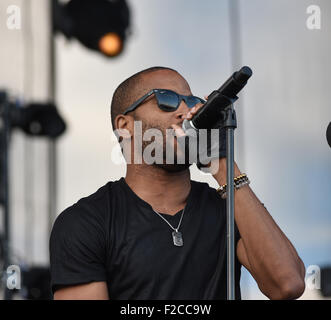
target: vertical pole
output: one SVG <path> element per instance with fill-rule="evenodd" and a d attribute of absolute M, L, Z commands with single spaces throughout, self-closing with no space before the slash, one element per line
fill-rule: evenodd
<path fill-rule="evenodd" d="M 232 66 L 234 70 L 238 69 L 242 64 L 242 59 L 241 36 L 241 26 L 240 19 L 239 0 L 229 0 L 228 5 L 229 5 L 230 33 L 230 40 L 231 60 Z"/>
<path fill-rule="evenodd" d="M 49 215 L 48 224 L 49 236 L 56 216 L 57 204 L 57 148 L 55 139 L 48 142 L 48 217 Z M 56 86 L 56 74 L 55 41 L 53 27 L 53 12 L 54 0 L 49 0 L 50 28 L 50 34 L 49 53 L 50 61 L 49 78 L 49 99 L 55 104 Z"/>
<path fill-rule="evenodd" d="M 3 158 L 3 162 L 2 173 L 3 181 L 2 185 L 4 189 L 4 206 L 3 223 L 4 227 L 3 234 L 3 261 L 4 268 L 3 272 L 5 273 L 3 279 L 5 280 L 4 287 L 4 300 L 11 300 L 12 296 L 12 292 L 7 286 L 7 282 L 6 271 L 10 263 L 11 256 L 10 251 L 11 246 L 10 242 L 11 238 L 10 233 L 10 219 L 9 182 L 9 150 L 10 128 L 11 127 L 10 120 L 10 106 L 7 100 L 7 98 L 4 93 L 3 106 L 3 131 L 2 136 Z"/>
<path fill-rule="evenodd" d="M 228 269 L 228 300 L 234 300 L 235 298 L 234 286 L 235 280 L 234 278 L 235 274 L 234 268 L 235 254 L 236 254 L 234 244 L 234 189 L 233 185 L 234 173 L 234 130 L 229 128 L 227 131 L 228 138 L 227 139 L 227 149 L 231 149 L 228 157 L 227 158 L 227 170 L 230 170 L 227 182 L 229 188 L 229 192 L 227 195 L 227 219 L 228 223 L 227 227 L 228 243 L 227 242 L 228 249 L 227 253 Z M 242 64 L 241 30 L 240 7 L 240 0 L 228 0 L 229 12 L 230 45 L 232 64 L 233 69 L 239 68 Z M 244 135 L 244 128 L 242 122 L 237 139 L 238 151 L 243 168 L 245 163 L 245 148 L 243 139 Z M 243 103 L 239 101 L 239 118 L 243 118 L 244 109 L 240 107 Z"/>
<path fill-rule="evenodd" d="M 242 66 L 242 42 L 241 27 L 240 4 L 240 0 L 229 0 L 228 3 L 229 11 L 230 49 L 231 63 L 233 70 L 237 70 L 238 68 Z M 237 154 L 240 160 L 241 167 L 245 168 L 245 148 L 244 139 L 245 125 L 243 120 L 240 125 L 239 132 L 237 132 L 236 139 L 237 143 L 236 148 Z M 236 109 L 239 119 L 243 119 L 245 110 L 243 106 L 244 97 L 241 97 L 236 104 L 237 108 Z"/>
<path fill-rule="evenodd" d="M 235 300 L 235 270 L 234 265 L 235 259 L 234 232 L 234 128 L 229 127 L 226 129 L 227 143 L 227 195 L 226 199 L 227 211 L 227 300 Z"/>

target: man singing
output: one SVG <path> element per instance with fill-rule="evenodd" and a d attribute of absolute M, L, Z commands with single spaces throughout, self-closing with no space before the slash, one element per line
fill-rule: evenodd
<path fill-rule="evenodd" d="M 212 299 L 227 299 L 226 229 L 226 167 L 224 134 L 220 135 L 219 153 L 212 163 L 218 166 L 211 174 L 222 188 L 215 190 L 206 183 L 197 182 L 190 179 L 189 162 L 178 142 L 185 134 L 181 127 L 183 121 L 192 117 L 203 104 L 203 99 L 193 96 L 186 80 L 175 70 L 162 67 L 154 67 L 139 72 L 121 83 L 114 93 L 111 105 L 112 124 L 117 136 L 121 135 L 121 146 L 128 151 L 126 175 L 117 181 L 108 182 L 93 194 L 80 200 L 60 214 L 54 224 L 50 240 L 50 252 L 52 287 L 55 299 Z M 302 295 L 304 288 L 305 268 L 295 249 L 249 186 L 249 181 L 235 163 L 235 183 L 239 183 L 235 191 L 235 287 L 236 299 L 240 299 L 240 272 L 242 264 L 252 274 L 262 292 L 270 299 L 295 299 Z M 158 145 L 165 154 L 170 149 L 167 140 L 142 141 L 140 149 L 135 130 L 138 120 L 141 125 L 143 135 L 149 129 L 157 129 L 165 138 L 170 129 L 177 134 L 173 139 L 174 161 L 167 161 L 168 157 L 162 155 L 162 161 L 149 162 L 144 155 L 152 143 Z M 273 186 L 271 176 L 269 188 Z M 178 161 L 184 157 L 185 161 Z"/>

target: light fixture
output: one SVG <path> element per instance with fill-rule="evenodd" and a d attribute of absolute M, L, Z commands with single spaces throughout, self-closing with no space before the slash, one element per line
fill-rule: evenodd
<path fill-rule="evenodd" d="M 129 9 L 125 0 L 71 0 L 65 4 L 60 4 L 57 0 L 53 0 L 53 18 L 55 31 L 60 31 L 68 38 L 75 38 L 81 42 L 85 47 L 99 52 L 108 57 L 113 57 L 117 56 L 122 52 L 129 28 L 130 20 Z"/>

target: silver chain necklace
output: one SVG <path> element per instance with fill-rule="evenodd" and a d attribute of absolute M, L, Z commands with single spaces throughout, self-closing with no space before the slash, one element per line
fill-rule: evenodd
<path fill-rule="evenodd" d="M 172 234 L 174 246 L 183 246 L 183 240 L 182 233 L 177 230 L 180 228 L 180 227 L 185 210 L 186 207 L 186 205 L 182 211 L 181 217 L 178 225 L 177 228 L 174 228 L 160 213 L 156 211 L 152 208 L 155 213 L 160 217 L 170 226 L 173 231 Z"/>

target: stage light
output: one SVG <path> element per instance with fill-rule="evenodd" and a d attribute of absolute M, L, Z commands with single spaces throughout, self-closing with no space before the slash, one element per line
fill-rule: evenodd
<path fill-rule="evenodd" d="M 72 0 L 65 4 L 60 4 L 57 0 L 53 0 L 53 14 L 55 31 L 60 31 L 68 38 L 75 38 L 81 42 L 85 47 L 99 52 L 108 57 L 113 57 L 117 56 L 122 52 L 128 32 L 130 22 L 129 9 L 125 0 Z"/>
<path fill-rule="evenodd" d="M 56 107 L 51 103 L 33 103 L 27 105 L 23 107 L 19 107 L 13 104 L 10 111 L 11 117 L 11 124 L 12 128 L 19 128 L 23 131 L 28 135 L 33 136 L 42 136 L 47 137 L 53 139 L 58 137 L 63 134 L 66 129 L 66 125 L 64 121 L 58 112 Z"/>
<path fill-rule="evenodd" d="M 118 55 L 121 51 L 123 46 L 122 39 L 115 33 L 108 33 L 101 38 L 99 42 L 99 47 L 101 52 L 110 57 Z"/>
<path fill-rule="evenodd" d="M 0 118 L 1 122 L 8 121 L 11 130 L 15 128 L 20 129 L 26 134 L 30 136 L 41 136 L 53 139 L 57 138 L 65 132 L 66 128 L 66 123 L 59 113 L 56 107 L 53 103 L 32 103 L 23 105 L 15 101 L 9 100 L 5 91 L 0 91 Z M 5 104 L 8 104 L 8 119 L 5 119 Z M 0 134 L 2 131 L 0 126 L 0 128 Z"/>
<path fill-rule="evenodd" d="M 331 122 L 330 122 L 327 128 L 326 135 L 327 141 L 331 149 Z"/>

